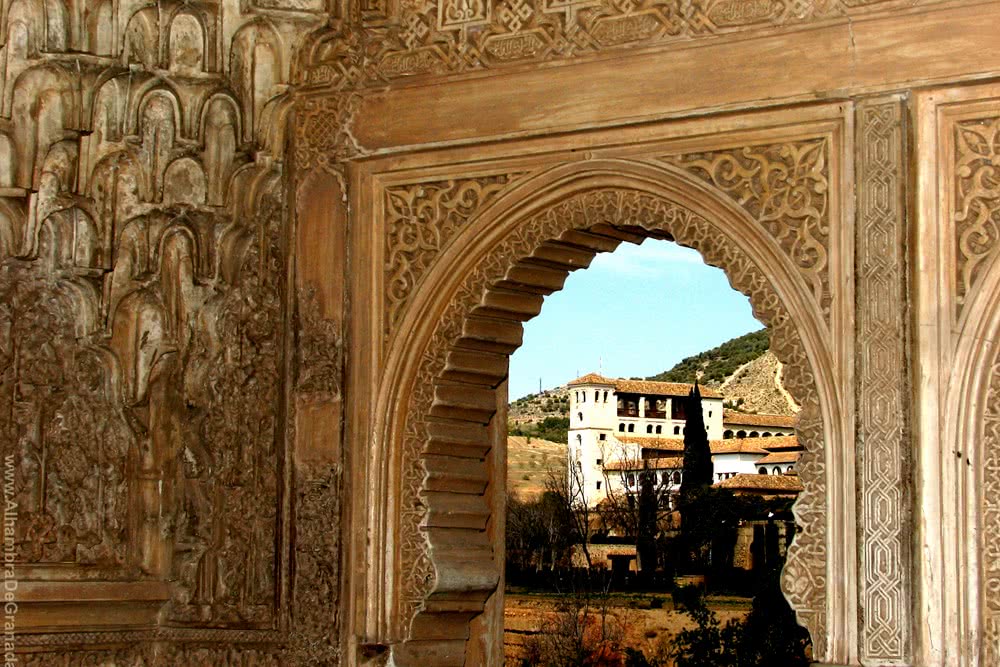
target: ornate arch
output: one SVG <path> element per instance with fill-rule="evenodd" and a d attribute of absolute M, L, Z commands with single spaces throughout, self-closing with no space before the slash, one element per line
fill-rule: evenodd
<path fill-rule="evenodd" d="M 398 490 L 400 500 L 394 544 L 385 567 L 395 579 L 399 598 L 387 604 L 392 634 L 406 642 L 399 652 L 399 664 L 462 664 L 470 623 L 496 588 L 500 569 L 489 537 L 490 511 L 487 487 L 494 476 L 488 454 L 496 439 L 488 427 L 498 407 L 497 388 L 506 380 L 508 355 L 520 345 L 521 324 L 540 312 L 543 296 L 559 289 L 570 271 L 587 266 L 597 253 L 612 250 L 622 242 L 664 237 L 698 250 L 709 264 L 722 268 L 734 287 L 749 297 L 756 317 L 773 328 L 772 347 L 787 368 L 786 386 L 803 407 L 798 432 L 807 450 L 798 468 L 805 490 L 795 508 L 799 529 L 785 571 L 785 592 L 820 649 L 826 639 L 826 485 L 824 455 L 824 419 L 832 414 L 836 394 L 823 300 L 777 237 L 719 190 L 684 173 L 682 169 L 659 162 L 609 159 L 574 162 L 528 177 L 512 178 L 514 184 L 463 223 L 430 264 L 402 312 L 389 343 L 383 389 L 375 412 L 386 420 L 375 428 L 390 442 L 390 476 L 400 470 L 389 486 Z"/>

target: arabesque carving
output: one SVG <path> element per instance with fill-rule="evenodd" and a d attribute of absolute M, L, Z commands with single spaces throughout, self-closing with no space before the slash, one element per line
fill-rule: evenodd
<path fill-rule="evenodd" d="M 724 268 L 734 287 L 749 296 L 757 318 L 771 325 L 773 348 L 788 370 L 787 387 L 802 408 L 799 434 L 807 449 L 799 470 L 806 490 L 796 508 L 800 531 L 789 554 L 785 587 L 800 617 L 816 638 L 825 636 L 826 573 L 825 468 L 823 461 L 822 428 L 813 377 L 796 329 L 760 269 L 719 227 L 681 206 L 652 195 L 629 189 L 602 188 L 571 196 L 524 221 L 490 249 L 463 280 L 434 331 L 420 363 L 409 404 L 403 439 L 404 470 L 400 562 L 404 579 L 402 612 L 404 625 L 415 619 L 410 638 L 419 640 L 420 616 L 449 612 L 447 601 L 427 605 L 440 592 L 438 586 L 454 583 L 446 556 L 429 559 L 430 550 L 440 555 L 442 546 L 433 547 L 436 523 L 434 494 L 427 491 L 427 464 L 438 452 L 436 441 L 477 441 L 473 434 L 487 420 L 489 387 L 443 379 L 450 353 L 465 334 L 465 326 L 490 291 L 523 260 L 530 257 L 544 242 L 557 241 L 566 232 L 612 227 L 637 240 L 648 234 L 667 234 L 681 244 L 698 249 L 708 263 Z M 462 563 L 467 573 L 477 552 L 484 579 L 493 561 L 488 549 L 466 554 Z M 481 496 L 461 496 L 468 499 L 468 507 L 450 507 L 452 512 L 475 514 Z M 477 532 L 473 527 L 462 541 L 475 545 Z M 465 398 L 451 404 L 448 398 L 451 390 Z M 474 403 L 484 407 L 473 410 L 465 406 Z M 519 320 L 508 325 L 519 328 Z M 454 456 L 476 456 L 452 452 Z M 476 392 L 486 392 L 481 400 Z"/>
<path fill-rule="evenodd" d="M 386 229 L 386 317 L 387 335 L 393 330 L 404 310 L 407 300 L 419 283 L 422 276 L 467 220 L 487 205 L 517 177 L 515 173 L 470 179 L 442 181 L 387 188 L 385 192 Z"/>
<path fill-rule="evenodd" d="M 829 171 L 829 141 L 823 137 L 796 142 L 744 147 L 722 151 L 667 157 L 667 161 L 682 167 L 711 184 L 734 199 L 764 226 L 803 274 L 825 316 L 829 320 L 831 297 L 828 272 L 830 223 L 828 216 L 830 190 Z"/>
<path fill-rule="evenodd" d="M 981 497 L 982 511 L 982 538 L 981 553 L 983 572 L 982 592 L 983 596 L 983 623 L 984 635 L 982 649 L 983 664 L 993 664 L 1000 660 L 1000 584 L 1000 359 L 995 359 L 993 364 L 983 418 L 982 479 Z"/>
<path fill-rule="evenodd" d="M 954 127 L 955 163 L 955 204 L 957 304 L 960 317 L 967 295 L 971 293 L 978 278 L 990 259 L 996 254 L 1000 237 L 1000 139 L 1000 117 L 989 117 L 957 122 Z"/>

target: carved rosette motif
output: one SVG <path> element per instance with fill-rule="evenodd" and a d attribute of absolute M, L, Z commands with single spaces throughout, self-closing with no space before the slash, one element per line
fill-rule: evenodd
<path fill-rule="evenodd" d="M 787 369 L 786 387 L 802 408 L 798 433 L 806 449 L 798 468 L 805 490 L 795 508 L 799 529 L 789 555 L 784 586 L 799 616 L 815 638 L 825 636 L 826 550 L 825 473 L 821 422 L 814 379 L 795 327 L 762 271 L 719 227 L 673 203 L 633 190 L 599 189 L 568 198 L 525 221 L 489 251 L 464 280 L 447 307 L 421 359 L 408 409 L 403 445 L 404 471 L 401 562 L 405 566 L 402 611 L 405 621 L 422 608 L 438 577 L 429 555 L 429 543 L 421 527 L 428 509 L 424 489 L 426 469 L 422 462 L 435 381 L 444 371 L 449 350 L 461 334 L 464 321 L 487 293 L 518 260 L 528 256 L 545 241 L 556 239 L 565 232 L 602 225 L 624 225 L 668 232 L 678 243 L 697 249 L 709 264 L 724 268 L 734 288 L 749 296 L 756 318 L 772 327 L 772 348 Z"/>
<path fill-rule="evenodd" d="M 321 170 L 340 175 L 342 171 L 341 161 L 347 157 L 362 152 L 351 132 L 351 125 L 361 101 L 361 96 L 351 91 L 332 95 L 304 98 L 296 105 L 296 114 L 294 154 L 296 171 L 301 177 L 313 170 Z"/>
<path fill-rule="evenodd" d="M 954 216 L 956 231 L 956 291 L 959 317 L 965 304 L 965 297 L 972 292 L 973 287 L 981 272 L 998 250 L 1000 238 L 1000 117 L 990 117 L 959 122 L 954 126 L 955 170 Z"/>
<path fill-rule="evenodd" d="M 867 664 L 899 663 L 909 658 L 910 551 L 909 482 L 906 473 L 909 461 L 907 388 L 909 384 L 907 365 L 907 324 L 899 305 L 907 302 L 906 223 L 904 193 L 903 103 L 894 100 L 860 107 L 858 114 L 858 218 L 856 258 L 858 415 L 858 469 L 862 514 L 860 523 L 861 569 L 859 600 L 861 610 L 879 610 L 862 615 L 862 660 Z"/>
<path fill-rule="evenodd" d="M 828 217 L 829 179 L 829 141 L 823 137 L 803 141 L 744 147 L 728 150 L 666 157 L 666 161 L 681 167 L 730 196 L 767 230 L 796 266 L 811 289 L 825 317 L 829 322 L 831 300 L 828 259 L 830 224 Z"/>
<path fill-rule="evenodd" d="M 480 178 L 431 182 L 387 188 L 385 194 L 386 239 L 385 243 L 386 335 L 391 334 L 403 313 L 408 299 L 427 270 L 467 220 L 492 201 L 516 178 L 518 174 L 502 174 Z"/>

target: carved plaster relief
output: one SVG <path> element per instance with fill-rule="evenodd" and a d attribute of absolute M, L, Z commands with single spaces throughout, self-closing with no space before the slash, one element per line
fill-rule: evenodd
<path fill-rule="evenodd" d="M 857 305 L 858 351 L 858 460 L 862 514 L 860 527 L 861 545 L 860 607 L 862 611 L 862 660 L 866 665 L 904 664 L 910 657 L 909 607 L 912 593 L 909 572 L 912 561 L 910 550 L 911 522 L 907 510 L 911 493 L 909 424 L 906 391 L 909 384 L 907 319 L 899 306 L 908 302 L 906 240 L 908 235 L 904 196 L 905 186 L 904 105 L 900 100 L 886 100 L 863 105 L 857 111 L 858 152 Z"/>
<path fill-rule="evenodd" d="M 489 310 L 491 317 L 499 317 L 488 296 L 497 284 L 508 299 L 516 266 L 547 243 L 553 243 L 570 230 L 627 229 L 636 241 L 647 234 L 663 233 L 702 252 L 708 262 L 725 269 L 735 287 L 750 296 L 757 316 L 774 327 L 774 348 L 791 372 L 787 386 L 804 408 L 798 432 L 809 450 L 799 469 L 807 490 L 796 509 L 801 529 L 792 550 L 786 573 L 786 588 L 801 618 L 816 638 L 824 636 L 826 608 L 826 556 L 825 467 L 822 449 L 822 427 L 811 365 L 800 344 L 797 332 L 759 267 L 733 244 L 725 231 L 681 206 L 642 192 L 608 188 L 570 197 L 525 220 L 489 249 L 457 288 L 429 342 L 416 377 L 403 436 L 403 498 L 399 563 L 404 583 L 399 615 L 404 627 L 413 619 L 408 635 L 417 640 L 432 615 L 450 610 L 447 600 L 459 594 L 450 588 L 457 579 L 450 569 L 446 546 L 434 544 L 439 524 L 435 502 L 447 502 L 438 490 L 449 486 L 436 470 L 435 457 L 446 442 L 466 442 L 461 449 L 474 449 L 479 437 L 473 434 L 488 419 L 487 397 L 480 401 L 475 392 L 491 390 L 485 377 L 483 390 L 472 385 L 453 394 L 460 379 L 448 380 L 456 365 L 479 366 L 466 357 L 478 346 L 461 342 L 476 339 L 476 312 Z M 450 496 L 450 514 L 469 515 L 468 523 L 448 527 L 470 530 L 468 543 L 476 542 L 477 496 Z M 486 580 L 492 563 L 488 548 L 480 556 L 466 555 L 462 565 L 465 579 Z M 470 562 L 481 557 L 482 575 L 469 575 Z M 799 289 L 812 294 L 813 286 L 800 278 Z M 473 591 L 465 591 L 460 597 L 467 610 Z M 498 331 L 489 335 L 506 341 L 510 336 Z M 466 510 L 457 509 L 463 498 L 471 503 Z M 449 357 L 456 348 L 462 362 Z"/>

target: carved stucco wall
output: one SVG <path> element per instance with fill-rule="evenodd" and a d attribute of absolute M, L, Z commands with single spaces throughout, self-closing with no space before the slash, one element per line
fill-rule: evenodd
<path fill-rule="evenodd" d="M 159 2 L 4 0 L 0 13 L 0 440 L 17 465 L 12 489 L 19 508 L 15 548 L 24 599 L 74 599 L 90 620 L 58 630 L 26 611 L 20 647 L 34 652 L 27 664 L 50 664 L 54 660 L 209 664 L 334 663 L 339 662 L 341 465 L 339 455 L 297 459 L 295 442 L 318 436 L 298 430 L 297 413 L 340 401 L 343 337 L 338 310 L 297 277 L 294 198 L 310 172 L 326 172 L 345 190 L 344 160 L 367 154 L 351 133 L 361 93 L 412 78 L 435 82 L 449 75 L 587 58 L 629 48 L 715 39 L 743 30 L 770 30 L 865 16 L 916 3 L 839 0 L 632 0 L 440 0 Z M 861 659 L 872 664 L 906 664 L 913 652 L 907 615 L 914 593 L 908 584 L 908 418 L 883 419 L 907 401 L 908 346 L 906 318 L 884 309 L 907 291 L 903 104 L 893 101 L 858 109 L 857 340 L 880 350 L 857 361 Z M 404 309 L 392 299 L 412 289 L 431 264 L 402 258 L 405 253 L 443 244 L 471 214 L 524 174 L 518 169 L 494 178 L 428 181 L 396 188 L 385 204 L 393 221 L 385 246 L 389 313 L 380 334 L 387 338 Z M 957 317 L 996 255 L 996 103 L 956 124 L 953 152 L 939 157 L 955 166 L 955 195 L 954 274 Z M 757 144 L 754 152 L 718 151 L 669 159 L 737 201 L 764 226 L 777 224 L 784 202 L 743 177 L 769 149 Z M 823 198 L 811 182 L 803 235 L 785 241 L 826 318 L 832 291 L 826 266 Z M 791 161 L 805 183 L 823 173 L 813 146 L 801 145 Z M 448 210 L 443 224 L 424 225 L 427 204 Z M 826 583 L 811 580 L 796 594 L 811 595 Z M 299 90 L 327 91 L 323 98 L 294 98 Z M 431 566 L 417 557 L 413 576 L 427 575 Z M 94 600 L 124 604 L 127 630 L 111 605 Z M 413 468 L 411 484 L 423 484 L 423 470 Z M 986 603 L 986 628 L 998 625 Z M 33 581 L 60 584 L 42 591 Z"/>
<path fill-rule="evenodd" d="M 339 395 L 339 335 L 307 300 L 290 292 L 290 230 L 284 159 L 294 60 L 309 32 L 327 20 L 326 5 L 315 2 L 142 3 L 113 0 L 86 2 L 9 0 L 0 6 L 0 440 L 14 467 L 12 499 L 19 505 L 14 542 L 20 588 L 17 649 L 30 651 L 28 665 L 77 660 L 174 664 L 275 664 L 280 654 L 298 656 L 305 662 L 337 660 L 339 469 L 338 463 L 296 466 L 289 454 L 294 422 L 292 394 L 323 402 Z M 113 649 L 86 655 L 73 652 L 95 642 Z M 45 603 L 76 600 L 68 610 L 46 612 Z M 304 354 L 309 370 L 297 372 Z"/>

